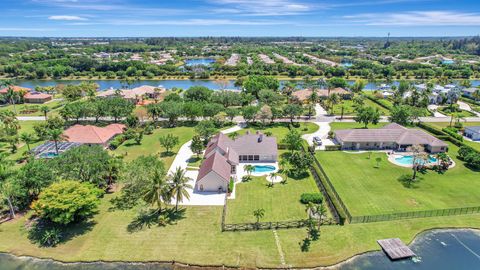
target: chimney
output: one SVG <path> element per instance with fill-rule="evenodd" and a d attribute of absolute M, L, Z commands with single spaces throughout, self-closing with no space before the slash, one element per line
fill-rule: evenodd
<path fill-rule="evenodd" d="M 258 135 L 261 133 L 257 130 L 256 133 Z"/>

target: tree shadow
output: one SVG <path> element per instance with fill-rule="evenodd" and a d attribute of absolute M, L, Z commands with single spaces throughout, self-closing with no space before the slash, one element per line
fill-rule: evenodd
<path fill-rule="evenodd" d="M 154 226 L 163 227 L 169 225 L 174 225 L 178 221 L 185 218 L 185 209 L 180 209 L 176 212 L 175 209 L 165 209 L 161 211 L 154 209 L 142 209 L 136 217 L 132 221 L 127 227 L 127 231 L 130 233 L 134 233 L 146 229 L 148 229 Z"/>
<path fill-rule="evenodd" d="M 175 152 L 172 151 L 168 152 L 164 151 L 166 152 L 161 152 L 160 155 L 160 157 L 170 157 L 175 155 Z"/>
<path fill-rule="evenodd" d="M 306 238 L 302 240 L 303 241 L 298 244 L 300 244 L 300 248 L 302 252 L 308 252 L 310 250 L 311 240 L 308 238 Z"/>
<path fill-rule="evenodd" d="M 203 158 L 199 157 L 196 157 L 196 156 L 194 157 L 190 157 L 187 161 L 187 163 L 191 163 L 189 164 L 195 163 L 201 160 Z"/>
<path fill-rule="evenodd" d="M 67 242 L 92 230 L 96 222 L 92 220 L 85 220 L 77 223 L 73 223 L 68 225 L 61 225 L 45 220 L 36 218 L 30 221 L 28 232 L 28 239 L 33 243 L 37 244 L 42 247 L 53 247 Z M 54 243 L 48 241 L 48 237 L 52 238 L 52 234 L 55 234 L 56 240 Z"/>
<path fill-rule="evenodd" d="M 422 180 L 422 176 L 421 178 L 417 173 L 417 176 L 415 180 L 412 180 L 412 175 L 408 174 L 403 174 L 405 175 L 401 175 L 397 180 L 406 188 L 413 189 L 419 188 L 418 187 L 419 182 Z"/>

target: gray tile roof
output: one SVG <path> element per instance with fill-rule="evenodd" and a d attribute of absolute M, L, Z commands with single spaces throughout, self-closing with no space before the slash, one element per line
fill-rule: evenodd
<path fill-rule="evenodd" d="M 480 133 L 480 126 L 467 126 L 469 127 L 465 127 L 466 132 L 467 130 L 470 131 L 477 133 Z"/>
<path fill-rule="evenodd" d="M 402 145 L 413 145 L 417 144 L 435 146 L 448 146 L 447 144 L 433 136 L 421 130 L 415 129 L 409 129 L 397 124 L 391 124 L 379 129 L 359 129 L 337 130 L 335 133 L 337 140 L 341 142 L 393 142 Z"/>

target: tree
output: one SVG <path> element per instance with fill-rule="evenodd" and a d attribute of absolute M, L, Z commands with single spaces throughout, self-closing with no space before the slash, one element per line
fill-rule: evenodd
<path fill-rule="evenodd" d="M 253 211 L 253 214 L 256 219 L 256 223 L 258 224 L 261 218 L 263 218 L 265 214 L 265 210 L 263 209 L 257 209 Z"/>
<path fill-rule="evenodd" d="M 411 116 L 411 112 L 408 106 L 402 105 L 398 106 L 394 106 L 391 110 L 391 114 L 389 118 L 390 122 L 394 122 L 399 124 L 402 125 L 408 125 L 410 122 Z"/>
<path fill-rule="evenodd" d="M 185 102 L 183 108 L 183 114 L 192 122 L 193 122 L 197 119 L 195 118 L 202 116 L 203 113 L 202 106 L 203 103 L 197 102 Z"/>
<path fill-rule="evenodd" d="M 247 164 L 248 165 L 244 165 L 244 170 L 247 174 L 250 179 L 251 174 L 254 170 L 255 169 L 253 165 Z"/>
<path fill-rule="evenodd" d="M 178 144 L 179 142 L 179 138 L 170 133 L 168 134 L 160 137 L 159 140 L 160 144 L 166 149 L 166 153 L 171 153 L 172 148 Z"/>
<path fill-rule="evenodd" d="M 48 106 L 44 105 L 40 107 L 40 110 L 44 115 L 45 120 L 47 120 L 47 115 L 50 110 L 50 108 Z"/>
<path fill-rule="evenodd" d="M 162 117 L 168 118 L 169 126 L 172 127 L 176 126 L 176 123 L 179 117 L 182 115 L 183 111 L 183 104 L 179 102 L 166 102 L 164 101 L 159 104 L 162 113 Z"/>
<path fill-rule="evenodd" d="M 304 152 L 300 151 L 297 151 L 292 153 L 288 159 L 292 169 L 292 174 L 297 177 L 307 172 L 308 168 L 310 167 L 313 162 L 313 158 L 308 154 Z"/>
<path fill-rule="evenodd" d="M 293 129 L 290 129 L 286 136 L 282 139 L 282 143 L 287 145 L 287 147 L 293 154 L 293 151 L 298 150 L 301 148 L 302 144 L 302 140 L 301 136 L 296 129 L 292 128 Z"/>
<path fill-rule="evenodd" d="M 213 91 L 206 87 L 202 86 L 192 86 L 184 92 L 184 99 L 187 101 L 199 101 L 206 102 L 210 101 L 210 99 L 213 93 Z"/>
<path fill-rule="evenodd" d="M 274 77 L 255 75 L 251 75 L 253 76 L 248 76 L 243 82 L 243 88 L 246 92 L 251 94 L 258 98 L 258 94 L 260 90 L 265 90 L 265 89 L 269 90 L 278 91 L 278 89 L 280 85 L 279 81 L 275 78 Z"/>
<path fill-rule="evenodd" d="M 0 182 L 0 199 L 3 199 L 7 201 L 7 203 L 10 213 L 10 218 L 13 218 L 12 219 L 16 217 L 14 204 L 13 202 L 14 198 L 17 193 L 17 186 L 16 188 L 13 181 L 10 177 L 10 179 L 5 180 L 2 182 Z"/>
<path fill-rule="evenodd" d="M 271 180 L 271 184 L 272 188 L 274 186 L 274 182 L 276 179 L 278 175 L 279 174 L 275 172 L 271 172 L 269 176 Z"/>
<path fill-rule="evenodd" d="M 77 181 L 69 180 L 65 180 L 60 182 L 52 184 L 41 192 L 38 199 L 32 203 L 32 208 L 39 217 L 43 218 L 55 223 L 65 225 L 90 217 L 95 213 L 100 202 L 99 198 L 103 193 L 103 191 L 88 183 L 81 183 Z"/>
<path fill-rule="evenodd" d="M 283 109 L 284 114 L 290 118 L 290 122 L 293 123 L 293 119 L 296 117 L 301 115 L 303 111 L 303 109 L 300 105 L 296 104 L 287 104 Z"/>
<path fill-rule="evenodd" d="M 238 139 L 239 133 L 235 131 L 236 132 L 229 133 L 228 136 L 230 139 L 235 140 L 237 137 Z"/>
<path fill-rule="evenodd" d="M 242 115 L 247 123 L 248 123 L 255 120 L 255 118 L 259 109 L 257 106 L 244 106 L 242 110 Z"/>
<path fill-rule="evenodd" d="M 366 81 L 362 79 L 357 79 L 351 88 L 353 93 L 361 93 L 363 89 L 364 89 L 366 85 Z"/>
<path fill-rule="evenodd" d="M 272 112 L 270 106 L 266 105 L 263 105 L 258 114 L 258 116 L 261 121 L 264 126 L 266 122 L 266 121 L 271 119 L 272 115 Z"/>
<path fill-rule="evenodd" d="M 188 182 L 192 180 L 192 179 L 186 176 L 185 177 L 185 172 L 182 168 L 178 167 L 177 167 L 175 172 L 171 173 L 168 177 L 168 181 L 171 185 L 171 191 L 174 196 L 175 196 L 176 201 L 175 210 L 178 211 L 178 204 L 179 202 L 183 202 L 184 198 L 188 199 L 191 197 L 190 196 L 187 189 L 191 189 L 193 188 Z"/>
<path fill-rule="evenodd" d="M 199 135 L 195 135 L 192 139 L 192 141 L 190 145 L 190 149 L 197 155 L 197 158 L 203 152 L 204 146 L 203 142 L 200 136 Z"/>
<path fill-rule="evenodd" d="M 234 117 L 240 114 L 240 111 L 238 109 L 232 108 L 227 108 L 225 111 L 225 112 L 227 116 L 230 120 L 231 121 L 233 121 Z"/>
<path fill-rule="evenodd" d="M 378 108 L 376 108 L 368 106 L 362 106 L 364 107 L 359 107 L 356 109 L 357 113 L 356 117 L 354 118 L 356 122 L 361 123 L 363 123 L 365 128 L 367 128 L 368 124 L 371 123 L 375 125 L 379 123 L 380 117 L 380 113 Z"/>
<path fill-rule="evenodd" d="M 214 122 L 210 120 L 202 120 L 204 121 L 200 121 L 195 128 L 196 133 L 203 139 L 205 144 L 207 143 L 211 136 L 217 132 L 217 128 L 215 126 Z"/>
<path fill-rule="evenodd" d="M 30 153 L 30 145 L 34 140 L 35 139 L 33 134 L 31 133 L 27 133 L 25 132 L 20 134 L 20 140 L 24 142 L 27 146 L 28 153 L 29 151 Z"/>
<path fill-rule="evenodd" d="M 416 176 L 419 169 L 426 162 L 424 161 L 428 159 L 428 155 L 424 152 L 424 148 L 420 145 L 413 145 L 409 147 L 408 147 L 407 151 L 412 153 L 413 160 L 412 161 L 412 168 L 413 172 L 412 181 L 416 181 Z"/>
<path fill-rule="evenodd" d="M 65 135 L 63 135 L 63 130 L 59 129 L 52 129 L 48 131 L 48 135 L 50 140 L 54 141 L 56 153 L 57 157 L 59 155 L 58 144 L 59 141 L 63 141 L 67 139 Z"/>
<path fill-rule="evenodd" d="M 162 206 L 164 202 L 169 203 L 171 199 L 172 194 L 169 186 L 165 179 L 164 171 L 159 170 L 155 170 L 152 177 L 149 182 L 147 188 L 146 192 L 145 192 L 143 197 L 145 202 L 153 206 L 157 206 L 156 207 L 159 214 L 162 210 Z"/>
<path fill-rule="evenodd" d="M 376 168 L 379 168 L 379 165 L 382 160 L 382 158 L 381 157 L 377 157 L 376 160 Z"/>
<path fill-rule="evenodd" d="M 330 95 L 329 96 L 327 99 L 327 103 L 328 103 L 331 110 L 331 113 L 333 116 L 334 112 L 334 106 L 339 103 L 341 98 L 340 97 L 338 94 L 334 93 Z"/>

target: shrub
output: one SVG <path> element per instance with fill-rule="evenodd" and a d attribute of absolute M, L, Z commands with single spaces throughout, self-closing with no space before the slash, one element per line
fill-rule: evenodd
<path fill-rule="evenodd" d="M 442 129 L 442 131 L 443 131 L 454 138 L 460 141 L 463 141 L 463 137 L 460 133 L 459 135 L 458 132 L 457 128 L 451 127 L 447 127 Z"/>
<path fill-rule="evenodd" d="M 323 200 L 323 198 L 322 194 L 318 193 L 303 193 L 301 196 L 300 200 L 302 204 L 307 204 L 311 202 L 317 204 L 321 204 Z"/>
<path fill-rule="evenodd" d="M 341 149 L 341 146 L 339 145 L 325 145 L 325 150 L 328 151 L 337 151 Z"/>
<path fill-rule="evenodd" d="M 233 178 L 230 178 L 228 189 L 228 193 L 229 193 L 233 192 L 234 186 L 234 182 Z"/>

